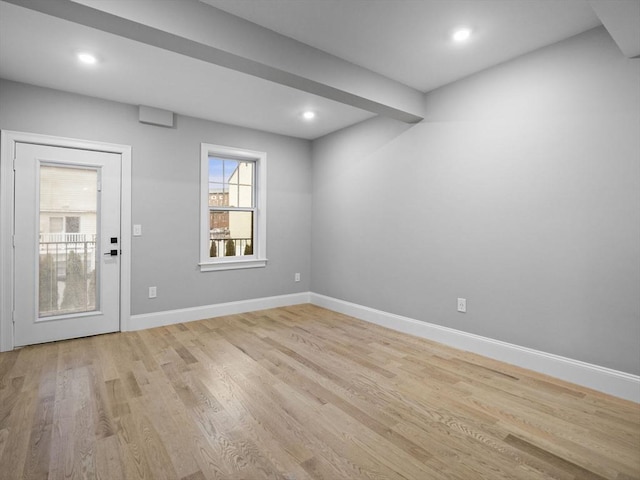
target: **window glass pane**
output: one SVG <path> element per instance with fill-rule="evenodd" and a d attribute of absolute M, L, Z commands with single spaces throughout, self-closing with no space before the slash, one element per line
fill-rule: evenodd
<path fill-rule="evenodd" d="M 253 195 L 254 173 L 255 166 L 253 162 L 240 161 L 215 157 L 209 157 L 209 174 L 208 178 L 209 190 L 209 206 L 253 207 Z"/>
<path fill-rule="evenodd" d="M 223 184 L 215 183 L 209 183 L 209 206 L 229 206 L 228 192 L 223 188 Z"/>
<path fill-rule="evenodd" d="M 224 183 L 224 175 L 223 170 L 224 160 L 219 158 L 209 157 L 209 183 L 216 183 L 220 184 Z"/>
<path fill-rule="evenodd" d="M 209 258 L 230 257 L 234 257 L 248 255 L 253 255 L 253 212 L 241 212 L 231 211 L 227 212 L 215 211 L 210 211 L 210 225 Z"/>
<path fill-rule="evenodd" d="M 237 184 L 239 179 L 237 172 L 239 162 L 235 160 L 224 159 L 224 173 L 225 183 Z"/>
<path fill-rule="evenodd" d="M 97 188 L 98 172 L 94 169 L 84 169 L 42 165 L 40 169 L 39 256 L 39 317 L 82 312 L 93 311 L 98 308 L 96 285 L 96 258 L 97 218 Z M 65 216 L 65 233 L 62 232 L 62 218 L 61 214 L 68 211 L 83 212 L 79 215 Z"/>
<path fill-rule="evenodd" d="M 214 211 L 210 211 L 209 216 L 210 231 L 209 246 L 209 256 L 212 258 L 216 258 L 224 255 L 224 241 L 230 237 L 229 230 L 229 216 L 228 212 Z"/>
<path fill-rule="evenodd" d="M 231 241 L 233 239 L 234 248 L 225 249 L 225 256 L 233 256 L 252 255 L 253 235 L 253 212 L 234 212 L 229 212 L 229 228 Z"/>
<path fill-rule="evenodd" d="M 229 206 L 237 207 L 239 206 L 238 199 L 238 193 L 239 189 L 237 184 L 229 184 L 229 194 L 228 198 Z"/>
<path fill-rule="evenodd" d="M 254 182 L 253 178 L 254 178 L 253 172 L 254 168 L 254 162 L 241 162 L 239 168 L 240 172 L 239 173 L 239 183 L 244 185 L 248 185 L 252 186 Z"/>
<path fill-rule="evenodd" d="M 252 196 L 253 192 L 253 187 L 249 186 L 240 185 L 238 188 L 239 192 L 238 197 L 238 207 L 253 207 L 253 200 Z"/>

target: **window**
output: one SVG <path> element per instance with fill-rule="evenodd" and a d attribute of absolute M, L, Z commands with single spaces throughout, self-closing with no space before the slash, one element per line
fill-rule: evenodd
<path fill-rule="evenodd" d="M 80 217 L 75 216 L 73 217 L 65 217 L 65 232 L 68 233 L 79 233 L 80 231 Z"/>
<path fill-rule="evenodd" d="M 62 233 L 63 231 L 63 217 L 50 217 L 49 220 L 49 232 L 52 233 Z"/>
<path fill-rule="evenodd" d="M 208 144 L 201 144 L 201 228 L 200 271 L 226 270 L 230 269 L 262 267 L 266 266 L 266 153 Z"/>
<path fill-rule="evenodd" d="M 66 217 L 49 217 L 49 229 L 48 233 L 80 233 L 80 217 L 76 216 L 68 216 Z"/>

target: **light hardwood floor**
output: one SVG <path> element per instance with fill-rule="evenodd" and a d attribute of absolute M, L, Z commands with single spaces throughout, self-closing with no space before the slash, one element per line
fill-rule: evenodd
<path fill-rule="evenodd" d="M 296 479 L 464 479 L 600 479 L 623 480 L 640 478 L 640 406 L 505 364 L 392 331 L 307 304 L 213 319 L 136 332 L 120 333 L 29 347 L 0 355 L 0 479 L 22 478 L 183 479 Z"/>

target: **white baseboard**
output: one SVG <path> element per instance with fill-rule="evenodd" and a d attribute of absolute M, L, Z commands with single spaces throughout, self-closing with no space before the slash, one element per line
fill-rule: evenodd
<path fill-rule="evenodd" d="M 309 303 L 309 292 L 253 299 L 209 305 L 144 314 L 131 315 L 127 330 L 132 331 L 210 318 L 215 317 L 242 313 L 299 304 Z"/>
<path fill-rule="evenodd" d="M 151 328 L 221 316 L 299 304 L 309 303 L 398 331 L 434 341 L 541 373 L 625 399 L 640 403 L 640 377 L 635 375 L 540 351 L 425 322 L 310 292 L 301 293 L 231 302 L 131 316 L 127 327 L 130 331 Z"/>
<path fill-rule="evenodd" d="M 541 373 L 625 399 L 640 403 L 640 377 L 638 376 L 512 344 L 413 319 L 314 293 L 309 293 L 310 303 L 366 321 L 395 330 L 431 340 L 463 350 L 478 354 Z"/>

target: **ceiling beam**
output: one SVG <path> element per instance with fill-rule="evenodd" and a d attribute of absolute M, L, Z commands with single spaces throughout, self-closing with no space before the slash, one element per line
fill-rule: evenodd
<path fill-rule="evenodd" d="M 640 0 L 590 0 L 589 3 L 600 20 L 625 56 L 629 58 L 634 58 L 640 56 Z"/>
<path fill-rule="evenodd" d="M 195 0 L 182 0 L 178 2 L 139 0 L 132 2 L 119 2 L 99 0 L 2 0 L 10 3 L 122 37 L 257 77 L 408 123 L 417 123 L 423 119 L 424 94 L 405 85 L 310 46 Z"/>

